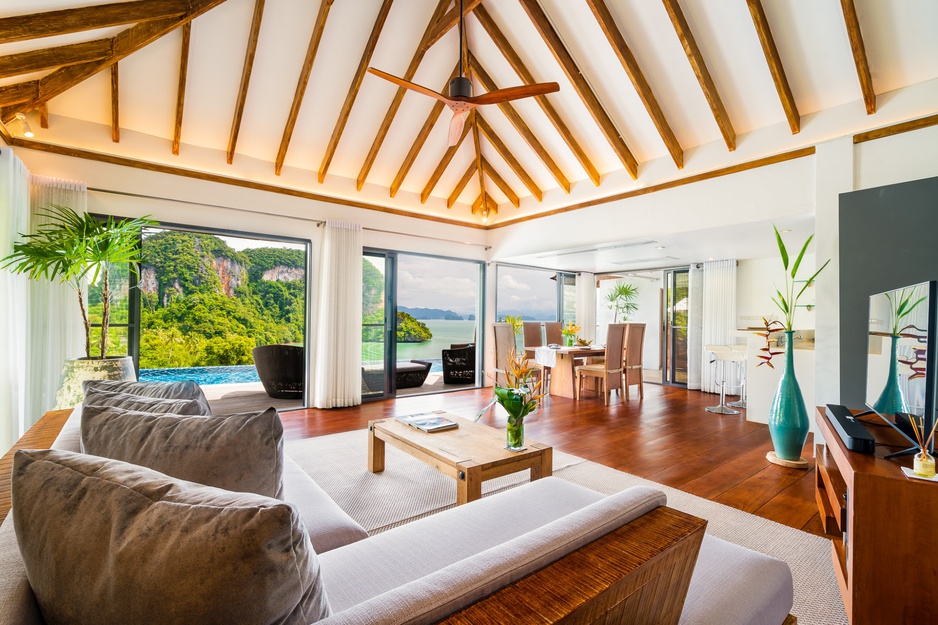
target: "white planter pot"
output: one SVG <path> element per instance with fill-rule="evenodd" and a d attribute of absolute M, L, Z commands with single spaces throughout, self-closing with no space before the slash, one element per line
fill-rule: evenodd
<path fill-rule="evenodd" d="M 74 407 L 83 400 L 82 382 L 86 380 L 120 380 L 137 381 L 132 357 L 121 357 L 68 359 L 65 363 L 62 374 L 62 382 L 56 396 L 56 409 L 65 409 Z"/>

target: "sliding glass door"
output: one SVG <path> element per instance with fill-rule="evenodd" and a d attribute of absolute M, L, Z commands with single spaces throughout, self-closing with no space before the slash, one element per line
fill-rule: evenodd
<path fill-rule="evenodd" d="M 687 347 L 688 312 L 689 298 L 689 269 L 674 269 L 665 272 L 665 283 L 664 332 L 665 357 L 663 371 L 663 383 L 676 386 L 686 386 L 688 378 L 687 373 L 688 360 Z"/>

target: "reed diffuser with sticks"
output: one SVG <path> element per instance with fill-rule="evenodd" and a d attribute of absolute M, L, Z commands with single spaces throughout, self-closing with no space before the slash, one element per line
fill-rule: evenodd
<path fill-rule="evenodd" d="M 914 416 L 910 414 L 909 419 L 920 449 L 919 453 L 915 455 L 913 463 L 913 472 L 920 477 L 932 478 L 936 475 L 935 458 L 927 451 L 934 437 L 938 422 L 935 423 L 930 433 L 925 433 L 924 417 L 918 419 Z"/>

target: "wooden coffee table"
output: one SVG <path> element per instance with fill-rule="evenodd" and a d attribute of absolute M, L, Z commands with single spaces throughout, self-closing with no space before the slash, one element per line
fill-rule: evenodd
<path fill-rule="evenodd" d="M 458 429 L 427 433 L 392 418 L 369 421 L 368 469 L 375 474 L 385 469 L 385 442 L 392 445 L 457 480 L 457 506 L 481 498 L 482 482 L 530 468 L 532 480 L 552 475 L 552 447 L 526 439 L 524 451 L 514 452 L 506 450 L 506 435 L 504 431 L 441 411 L 435 412 L 459 423 Z"/>

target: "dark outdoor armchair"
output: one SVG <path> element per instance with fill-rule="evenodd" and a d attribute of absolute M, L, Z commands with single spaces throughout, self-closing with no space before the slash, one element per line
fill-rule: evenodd
<path fill-rule="evenodd" d="M 453 344 L 450 349 L 442 350 L 442 357 L 443 379 L 444 384 L 474 384 L 476 380 L 475 364 L 476 360 L 475 344 Z"/>
<path fill-rule="evenodd" d="M 305 387 L 305 349 L 300 346 L 279 344 L 255 347 L 252 352 L 258 374 L 266 392 L 270 397 L 284 399 L 302 399 Z"/>

